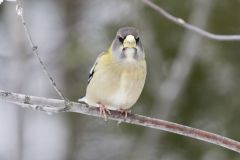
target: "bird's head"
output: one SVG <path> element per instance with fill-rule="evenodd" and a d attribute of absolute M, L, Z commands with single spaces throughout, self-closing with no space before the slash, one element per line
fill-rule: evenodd
<path fill-rule="evenodd" d="M 111 46 L 113 57 L 117 60 L 121 62 L 136 62 L 145 58 L 145 56 L 139 32 L 136 28 L 132 27 L 124 27 L 119 29 L 114 40 L 113 39 L 112 48 Z"/>

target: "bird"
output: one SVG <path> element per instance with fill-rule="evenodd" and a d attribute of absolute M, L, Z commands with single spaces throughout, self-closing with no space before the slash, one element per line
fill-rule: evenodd
<path fill-rule="evenodd" d="M 118 30 L 114 39 L 111 45 L 107 51 L 100 54 L 97 58 L 94 64 L 89 73 L 88 83 L 85 96 L 77 100 L 80 102 L 84 102 L 90 105 L 99 107 L 100 115 L 104 117 L 107 121 L 107 114 L 110 115 L 111 114 L 110 110 L 116 110 L 121 112 L 125 114 L 125 118 L 127 118 L 127 115 L 131 108 L 137 101 L 142 91 L 144 86 L 147 73 L 147 67 L 145 57 L 145 53 L 143 48 L 142 41 L 139 31 L 134 27 L 123 27 Z"/>

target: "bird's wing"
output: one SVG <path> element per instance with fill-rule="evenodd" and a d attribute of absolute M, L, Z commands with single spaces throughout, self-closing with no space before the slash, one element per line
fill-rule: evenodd
<path fill-rule="evenodd" d="M 89 84 L 95 72 L 95 69 L 101 56 L 104 56 L 102 55 L 107 54 L 103 52 L 103 53 L 100 54 L 97 58 L 89 73 L 88 81 L 88 85 Z"/>
<path fill-rule="evenodd" d="M 88 81 L 88 85 L 89 84 L 94 75 L 96 66 L 97 66 L 99 59 L 105 54 L 107 53 L 104 52 L 100 54 L 97 58 L 89 73 Z M 79 102 L 83 102 L 88 103 L 88 102 L 85 96 L 84 96 L 79 99 L 78 100 Z"/>

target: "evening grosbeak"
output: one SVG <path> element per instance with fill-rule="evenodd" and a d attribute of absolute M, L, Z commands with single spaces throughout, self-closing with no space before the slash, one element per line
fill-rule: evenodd
<path fill-rule="evenodd" d="M 141 93 L 144 86 L 146 75 L 146 66 L 145 55 L 140 36 L 139 32 L 136 28 L 132 27 L 123 27 L 118 30 L 117 34 L 110 47 L 107 51 L 99 55 L 95 63 L 90 71 L 86 93 L 85 97 L 78 100 L 93 106 L 98 106 L 100 110 L 100 114 L 104 116 L 105 120 L 110 113 L 109 109 L 124 112 L 126 117 L 129 109 L 135 104 L 139 97 Z"/>

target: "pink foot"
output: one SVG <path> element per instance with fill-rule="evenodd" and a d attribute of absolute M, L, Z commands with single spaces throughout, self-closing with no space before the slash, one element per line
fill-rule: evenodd
<path fill-rule="evenodd" d="M 131 110 L 122 109 L 118 110 L 122 113 L 120 114 L 124 114 L 124 115 L 125 120 L 130 112 L 131 114 Z"/>
<path fill-rule="evenodd" d="M 107 120 L 107 114 L 111 115 L 111 112 L 105 107 L 106 106 L 100 103 L 98 103 L 99 107 L 100 115 L 102 115 L 104 118 L 106 122 Z"/>

